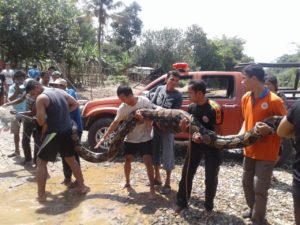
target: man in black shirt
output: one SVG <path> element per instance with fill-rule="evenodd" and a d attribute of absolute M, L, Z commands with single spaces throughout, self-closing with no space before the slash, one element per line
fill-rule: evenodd
<path fill-rule="evenodd" d="M 293 164 L 293 191 L 294 207 L 294 211 L 295 221 L 296 225 L 300 225 L 300 117 L 298 116 L 300 113 L 300 100 L 298 100 L 289 110 L 287 116 L 284 117 L 281 122 L 278 128 L 277 133 L 279 136 L 288 138 L 295 137 L 296 143 L 296 155 L 295 160 Z"/>
<path fill-rule="evenodd" d="M 193 179 L 200 162 L 203 157 L 205 157 L 205 199 L 204 206 L 207 211 L 212 211 L 213 207 L 213 201 L 216 193 L 218 181 L 218 174 L 220 166 L 222 160 L 221 153 L 219 150 L 209 147 L 201 143 L 201 136 L 197 134 L 198 135 L 193 135 L 190 149 L 188 150 L 184 165 L 177 195 L 177 206 L 175 210 L 177 213 L 182 209 L 188 206 L 188 202 L 190 198 L 192 187 Z M 202 125 L 208 129 L 215 131 L 217 127 L 215 126 L 222 123 L 222 118 L 223 116 L 222 111 L 219 105 L 211 100 L 207 99 L 205 95 L 206 91 L 206 86 L 204 81 L 191 81 L 188 88 L 189 98 L 193 103 L 189 105 L 188 112 L 194 116 Z"/>

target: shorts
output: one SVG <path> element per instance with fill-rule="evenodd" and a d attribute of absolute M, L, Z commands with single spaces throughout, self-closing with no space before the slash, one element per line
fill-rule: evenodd
<path fill-rule="evenodd" d="M 11 121 L 11 127 L 10 132 L 13 134 L 18 134 L 20 133 L 20 129 L 22 121 L 22 119 L 17 117 L 15 117 L 15 119 Z"/>
<path fill-rule="evenodd" d="M 140 143 L 136 143 L 124 142 L 124 155 L 135 155 L 136 153 L 140 153 L 141 156 L 146 155 L 152 155 L 152 147 L 151 140 L 148 140 L 150 141 Z"/>
<path fill-rule="evenodd" d="M 43 141 L 43 142 L 38 152 L 37 156 L 41 159 L 45 161 L 49 161 L 54 162 L 56 159 L 57 153 L 60 153 L 61 157 L 70 157 L 75 155 L 73 141 L 71 137 L 71 131 L 64 133 L 57 133 L 53 138 L 52 134 L 47 134 Z"/>

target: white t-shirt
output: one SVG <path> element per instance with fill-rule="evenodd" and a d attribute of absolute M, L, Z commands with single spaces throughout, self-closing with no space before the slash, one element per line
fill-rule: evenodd
<path fill-rule="evenodd" d="M 7 71 L 7 69 L 3 69 L 1 73 L 2 74 L 5 76 L 6 80 L 6 84 L 9 86 L 13 84 L 13 79 L 14 71 L 12 69 L 8 69 Z"/>
<path fill-rule="evenodd" d="M 151 128 L 149 127 L 147 122 L 138 123 L 140 122 L 138 122 L 134 129 L 129 133 L 127 135 L 124 140 L 124 141 L 132 143 L 140 143 L 148 141 L 152 139 L 151 134 Z M 138 98 L 137 103 L 133 106 L 128 105 L 124 103 L 120 105 L 116 115 L 115 120 L 120 122 L 120 121 L 124 120 L 128 117 L 130 113 L 138 109 L 143 108 L 153 108 L 153 104 L 151 103 L 149 99 L 143 96 L 138 96 Z"/>

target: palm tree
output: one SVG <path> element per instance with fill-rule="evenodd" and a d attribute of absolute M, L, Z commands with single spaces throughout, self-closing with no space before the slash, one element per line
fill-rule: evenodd
<path fill-rule="evenodd" d="M 114 3 L 114 0 L 88 0 L 86 3 L 88 13 L 92 13 L 95 17 L 97 17 L 98 24 L 97 37 L 98 47 L 99 57 L 98 59 L 99 63 L 100 81 L 103 86 L 104 82 L 104 77 L 102 73 L 102 62 L 101 64 L 102 58 L 102 52 L 103 48 L 104 36 L 105 34 L 104 29 L 107 24 L 108 19 L 114 14 L 112 14 L 108 13 L 111 11 L 123 5 L 124 4 L 120 1 Z"/>

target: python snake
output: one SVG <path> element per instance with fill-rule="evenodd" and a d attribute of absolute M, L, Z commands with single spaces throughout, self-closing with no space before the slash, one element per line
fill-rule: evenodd
<path fill-rule="evenodd" d="M 256 127 L 240 135 L 235 135 L 221 136 L 212 131 L 207 129 L 190 114 L 185 111 L 177 109 L 161 109 L 157 110 L 149 109 L 139 109 L 138 111 L 143 117 L 145 119 L 151 120 L 157 124 L 164 131 L 175 133 L 181 132 L 180 121 L 184 118 L 188 123 L 190 128 L 189 131 L 191 136 L 194 133 L 199 132 L 202 137 L 202 142 L 207 145 L 221 150 L 226 149 L 241 148 L 252 144 L 267 135 L 262 135 L 258 133 Z M 77 133 L 75 123 L 73 126 L 73 133 L 72 137 L 75 144 L 75 151 L 85 160 L 95 163 L 113 160 L 117 155 L 121 149 L 121 146 L 126 135 L 133 130 L 137 122 L 135 116 L 135 112 L 132 112 L 125 121 L 119 125 L 111 142 L 108 151 L 101 153 L 95 153 L 84 147 L 80 143 Z M 272 116 L 263 121 L 265 123 L 273 129 L 273 132 L 275 132 L 282 118 L 281 116 Z"/>

